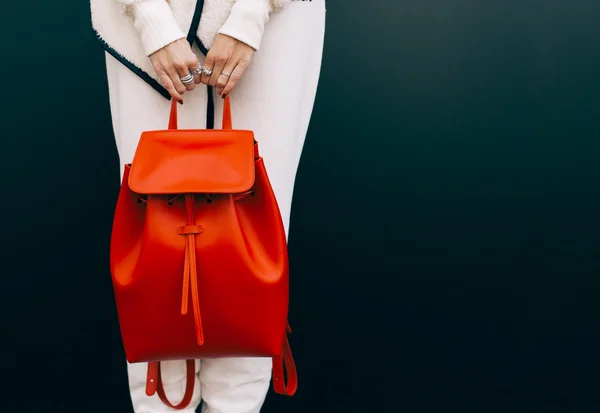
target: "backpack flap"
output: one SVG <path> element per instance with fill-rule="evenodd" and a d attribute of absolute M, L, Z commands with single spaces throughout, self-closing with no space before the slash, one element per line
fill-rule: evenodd
<path fill-rule="evenodd" d="M 238 193 L 248 191 L 253 187 L 255 179 L 254 150 L 254 135 L 252 131 L 242 130 L 162 130 L 142 133 L 132 164 L 128 182 L 131 190 L 139 194 L 174 194 L 207 193 L 211 194 L 224 193 Z"/>

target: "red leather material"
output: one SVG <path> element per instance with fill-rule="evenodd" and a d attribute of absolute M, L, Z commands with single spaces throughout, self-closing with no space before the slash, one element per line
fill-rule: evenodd
<path fill-rule="evenodd" d="M 141 194 L 221 193 L 236 193 L 249 190 L 254 185 L 254 137 L 252 131 L 222 130 L 194 131 L 193 130 L 173 131 L 154 131 L 142 133 L 133 161 L 129 177 L 129 188 L 134 192 Z M 203 139 L 198 139 L 199 134 Z"/>
<path fill-rule="evenodd" d="M 275 390 L 282 394 L 293 394 L 297 385 L 295 368 L 286 335 L 289 279 L 286 238 L 277 202 L 252 132 L 233 130 L 176 130 L 176 103 L 172 103 L 170 130 L 145 132 L 131 165 L 126 165 L 113 223 L 110 265 L 123 343 L 128 362 L 149 362 L 147 394 L 161 393 L 160 361 L 169 360 L 229 357 L 273 357 Z M 230 102 L 226 98 L 223 128 L 231 128 Z M 288 385 L 284 384 L 284 368 L 288 368 L 287 377 Z M 188 405 L 182 402 L 176 408 L 181 409 Z"/>

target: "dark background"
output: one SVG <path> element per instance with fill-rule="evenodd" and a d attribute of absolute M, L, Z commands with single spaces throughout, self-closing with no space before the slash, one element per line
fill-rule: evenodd
<path fill-rule="evenodd" d="M 600 4 L 597 0 L 493 1 L 336 1 L 330 0 L 321 84 L 298 178 L 291 230 L 293 344 L 300 371 L 300 392 L 292 399 L 271 395 L 263 412 L 411 412 L 510 413 L 599 412 L 600 406 L 599 200 L 600 158 Z M 0 74 L 3 82 L 2 119 L 2 274 L 0 288 L 1 412 L 125 413 L 130 411 L 125 368 L 108 268 L 108 249 L 111 221 L 118 188 L 118 163 L 112 135 L 102 52 L 91 32 L 88 1 L 57 1 L 14 1 L 2 6 Z"/>

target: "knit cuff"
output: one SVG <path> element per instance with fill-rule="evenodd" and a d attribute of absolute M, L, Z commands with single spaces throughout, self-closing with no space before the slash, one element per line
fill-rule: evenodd
<path fill-rule="evenodd" d="M 171 9 L 166 0 L 141 0 L 129 6 L 134 18 L 135 26 L 140 34 L 143 47 L 147 56 L 151 55 L 158 50 L 175 41 L 186 37 L 179 26 L 175 18 Z"/>
<path fill-rule="evenodd" d="M 229 16 L 224 24 L 217 33 L 230 36 L 248 45 L 258 51 L 260 45 L 266 24 L 269 19 L 269 0 L 237 0 L 232 8 Z"/>

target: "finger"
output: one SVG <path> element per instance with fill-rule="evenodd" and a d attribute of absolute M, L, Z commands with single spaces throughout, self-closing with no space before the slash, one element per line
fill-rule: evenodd
<path fill-rule="evenodd" d="M 191 71 L 197 67 L 197 60 L 192 53 L 192 57 L 188 58 L 185 60 L 179 60 L 174 62 L 173 66 L 177 72 L 180 81 L 189 92 L 195 88 L 195 82 L 192 82 L 185 84 L 180 79 L 190 75 Z M 192 68 L 190 71 L 190 66 Z"/>
<path fill-rule="evenodd" d="M 226 96 L 230 94 L 241 78 L 245 71 L 248 65 L 249 64 L 241 59 L 237 64 L 232 72 L 226 85 L 225 86 L 221 95 Z"/>
<path fill-rule="evenodd" d="M 207 55 L 205 60 L 204 67 L 209 70 L 213 70 L 214 65 L 215 63 L 214 59 L 214 55 L 209 51 Z M 210 76 L 207 76 L 203 70 L 203 74 L 201 76 L 201 82 L 208 85 L 209 83 Z"/>
<path fill-rule="evenodd" d="M 182 101 L 182 97 L 178 92 L 173 84 L 170 77 L 168 75 L 164 70 L 165 69 L 161 69 L 157 71 L 158 76 L 162 83 L 165 88 L 173 98 L 179 101 Z"/>
<path fill-rule="evenodd" d="M 192 53 L 188 59 L 186 69 L 185 68 L 186 75 L 198 70 L 201 66 L 199 64 L 198 60 L 194 54 Z M 195 87 L 195 85 L 200 83 L 200 74 L 194 74 L 194 80 L 191 84 L 187 85 L 187 90 L 193 90 Z"/>
<path fill-rule="evenodd" d="M 201 83 L 201 78 L 202 70 L 201 70 L 203 66 L 198 63 L 193 67 L 190 67 L 190 72 L 194 74 L 194 82 L 196 85 Z"/>
<path fill-rule="evenodd" d="M 225 66 L 219 75 L 216 82 L 216 90 L 217 94 L 222 95 L 226 86 L 229 81 L 231 76 L 237 65 L 237 61 L 230 60 Z"/>
<path fill-rule="evenodd" d="M 228 61 L 228 57 L 226 56 L 218 56 L 215 58 L 215 62 L 212 75 L 210 77 L 208 83 L 212 86 L 216 86 L 218 78 L 220 77 L 220 75 Z"/>
<path fill-rule="evenodd" d="M 174 86 L 178 93 L 182 95 L 183 94 L 187 91 L 187 87 L 181 82 L 180 76 L 178 72 L 175 68 L 174 66 L 169 66 L 171 67 L 165 68 L 165 70 L 167 74 L 170 78 Z"/>

